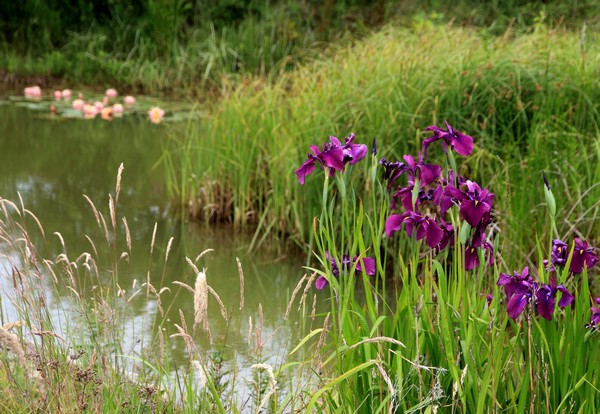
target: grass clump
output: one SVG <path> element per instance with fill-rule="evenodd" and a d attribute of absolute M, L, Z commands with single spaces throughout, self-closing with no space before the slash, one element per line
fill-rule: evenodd
<path fill-rule="evenodd" d="M 451 119 L 458 129 L 470 131 L 475 138 L 475 155 L 460 167 L 475 178 L 497 183 L 496 193 L 507 195 L 500 200 L 500 211 L 511 211 L 500 219 L 507 221 L 505 242 L 517 244 L 545 228 L 530 213 L 538 203 L 541 194 L 535 185 L 543 168 L 554 182 L 564 182 L 555 191 L 559 206 L 574 206 L 564 217 L 571 222 L 585 216 L 582 212 L 597 208 L 599 170 L 595 167 L 598 155 L 598 87 L 592 62 L 600 49 L 595 35 L 550 28 L 541 22 L 532 33 L 516 36 L 510 29 L 498 38 L 472 29 L 436 25 L 424 20 L 409 29 L 389 27 L 349 47 L 342 47 L 330 59 L 317 61 L 286 74 L 272 84 L 255 79 L 244 85 L 232 85 L 223 98 L 209 108 L 202 123 L 189 125 L 185 135 L 170 142 L 171 192 L 196 218 L 258 225 L 257 244 L 268 233 L 283 232 L 304 247 L 311 239 L 312 217 L 319 214 L 320 191 L 316 190 L 301 191 L 293 174 L 315 141 L 324 142 L 330 133 L 342 138 L 352 132 L 365 143 L 376 139 L 382 152 L 398 156 L 424 139 L 419 128 Z M 589 235 L 594 233 L 594 223 L 579 227 Z M 517 254 L 529 256 L 532 250 Z"/>
<path fill-rule="evenodd" d="M 364 157 L 363 165 L 338 166 L 330 160 L 337 156 L 331 146 L 318 155 L 326 168 L 323 186 L 322 210 L 315 222 L 315 255 L 319 265 L 311 269 L 319 275 L 315 287 L 326 290 L 330 308 L 323 328 L 306 336 L 302 343 L 316 355 L 312 360 L 322 372 L 321 382 L 306 408 L 336 412 L 509 412 L 596 412 L 600 403 L 598 360 L 597 299 L 598 292 L 591 293 L 590 281 L 596 278 L 598 261 L 597 250 L 578 238 L 563 244 L 554 220 L 560 217 L 551 206 L 549 219 L 541 219 L 548 231 L 535 240 L 536 261 L 531 268 L 508 264 L 500 239 L 505 237 L 503 225 L 495 222 L 492 206 L 504 196 L 455 172 L 458 165 L 453 152 L 475 154 L 470 137 L 433 129 L 434 137 L 445 142 L 448 153 L 440 165 L 433 161 L 437 143 L 428 141 L 427 157 L 413 161 L 405 154 L 403 163 L 384 162 L 386 174 L 368 174 L 379 166 L 378 156 Z M 310 336 L 319 333 L 328 339 L 315 345 Z M 552 191 L 546 186 L 547 205 L 554 206 Z M 365 174 L 371 182 L 367 185 L 359 178 Z"/>
<path fill-rule="evenodd" d="M 0 383 L 3 389 L 0 404 L 6 412 L 218 412 L 223 413 L 253 411 L 268 407 L 282 412 L 290 407 L 301 407 L 300 390 L 284 387 L 297 365 L 282 366 L 281 361 L 264 352 L 270 333 L 263 333 L 263 317 L 261 304 L 252 313 L 247 346 L 253 356 L 248 366 L 239 366 L 236 358 L 231 359 L 227 338 L 233 329 L 242 325 L 244 275 L 238 259 L 241 292 L 239 305 L 224 304 L 218 294 L 210 285 L 210 271 L 199 270 L 197 264 L 211 248 L 187 260 L 196 282 L 193 287 L 180 280 L 164 286 L 167 259 L 172 261 L 173 237 L 164 246 L 156 238 L 156 225 L 149 248 L 136 246 L 135 231 L 118 212 L 122 167 L 118 171 L 116 190 L 108 196 L 108 208 L 103 208 L 85 196 L 98 225 L 99 239 L 85 235 L 89 251 L 75 252 L 76 247 L 67 246 L 58 232 L 53 236 L 61 243 L 55 254 L 42 224 L 30 210 L 5 199 L 0 199 L 0 249 L 2 305 L 0 316 Z M 134 254 L 148 255 L 147 270 L 138 270 L 129 261 Z M 224 323 L 215 328 L 216 322 L 208 319 L 208 309 L 216 306 Z M 190 301 L 182 300 L 181 295 L 189 295 Z"/>

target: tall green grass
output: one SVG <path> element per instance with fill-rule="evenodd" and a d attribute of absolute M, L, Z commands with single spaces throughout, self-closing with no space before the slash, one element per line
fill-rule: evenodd
<path fill-rule="evenodd" d="M 206 107 L 206 118 L 170 143 L 167 154 L 173 164 L 171 186 L 174 196 L 192 206 L 192 214 L 202 219 L 218 197 L 223 217 L 237 224 L 248 222 L 258 224 L 258 233 L 283 232 L 302 245 L 311 239 L 312 217 L 319 215 L 320 190 L 298 186 L 294 171 L 304 160 L 310 145 L 326 142 L 329 134 L 343 137 L 354 131 L 360 141 L 369 143 L 376 137 L 380 156 L 397 159 L 410 148 L 415 149 L 425 136 L 424 127 L 448 120 L 460 130 L 468 130 L 475 138 L 476 148 L 474 156 L 460 167 L 460 171 L 496 185 L 495 190 L 501 195 L 498 221 L 504 223 L 504 244 L 520 246 L 545 228 L 532 213 L 540 204 L 539 182 L 542 170 L 547 170 L 560 205 L 571 205 L 564 215 L 567 221 L 588 220 L 589 226 L 580 227 L 586 236 L 594 236 L 598 229 L 594 221 L 600 193 L 598 187 L 598 97 L 597 67 L 592 63 L 598 58 L 600 44 L 595 34 L 550 28 L 541 21 L 530 34 L 517 35 L 509 29 L 500 38 L 472 29 L 436 25 L 424 19 L 410 29 L 389 27 L 351 46 L 339 48 L 330 59 L 319 60 L 283 75 L 272 84 L 256 78 L 245 84 L 234 84 L 219 101 Z M 534 251 L 526 250 L 507 260 L 529 255 Z M 588 209 L 592 216 L 582 217 Z"/>
<path fill-rule="evenodd" d="M 320 264 L 312 270 L 329 280 L 329 290 L 323 298 L 330 301 L 331 307 L 323 327 L 316 332 L 328 338 L 317 345 L 304 345 L 316 354 L 313 360 L 322 372 L 320 386 L 308 403 L 307 409 L 341 413 L 490 412 L 528 413 L 535 412 L 596 412 L 600 403 L 599 375 L 600 345 L 598 331 L 589 327 L 591 299 L 590 278 L 598 276 L 595 268 L 578 275 L 567 276 L 569 267 L 555 275 L 575 294 L 575 304 L 555 313 L 550 322 L 536 315 L 533 300 L 516 320 L 508 318 L 505 293 L 496 284 L 501 272 L 513 273 L 503 259 L 491 266 L 484 262 L 475 270 L 465 271 L 464 250 L 459 236 L 465 224 L 455 214 L 453 220 L 455 240 L 453 248 L 437 254 L 422 242 L 409 237 L 402 231 L 391 240 L 383 236 L 386 218 L 390 213 L 385 187 L 376 176 L 367 174 L 378 161 L 374 155 L 372 161 L 366 160 L 332 179 L 319 171 L 315 174 L 324 184 L 310 183 L 323 189 L 322 210 L 313 227 L 316 241 L 315 255 Z M 326 254 L 339 258 L 344 254 L 373 257 L 377 267 L 377 277 L 371 277 L 351 269 L 334 274 Z M 550 232 L 536 234 L 537 239 L 530 242 L 536 253 L 532 270 L 539 281 L 548 280 L 541 260 L 549 257 Z M 506 237 L 502 231 L 492 237 L 496 258 L 508 254 L 497 240 Z M 544 208 L 533 213 L 545 227 L 552 227 Z M 369 177 L 369 186 L 356 179 L 359 170 Z M 380 209 L 365 209 L 371 199 Z M 496 179 L 494 185 L 480 184 L 493 190 L 501 181 Z M 496 193 L 495 203 L 502 201 L 503 193 Z"/>
<path fill-rule="evenodd" d="M 227 336 L 240 324 L 244 302 L 223 304 L 209 287 L 213 274 L 202 271 L 208 284 L 178 281 L 166 284 L 167 261 L 177 260 L 177 255 L 171 252 L 173 238 L 165 240 L 154 232 L 150 246 L 136 245 L 135 230 L 119 212 L 120 170 L 115 191 L 109 195 L 107 206 L 87 198 L 90 210 L 97 220 L 98 234 L 85 235 L 87 240 L 84 246 L 66 245 L 60 233 L 48 234 L 36 216 L 21 203 L 0 198 L 0 289 L 1 293 L 0 322 L 0 406 L 4 412 L 18 413 L 43 412 L 203 412 L 234 413 L 260 410 L 261 405 L 280 412 L 300 410 L 304 404 L 302 394 L 310 389 L 294 387 L 295 381 L 309 381 L 311 374 L 307 366 L 287 365 L 262 351 L 270 338 L 263 330 L 262 308 L 252 310 L 247 346 L 254 356 L 247 367 L 228 360 Z M 299 308 L 305 317 L 297 329 L 310 329 L 308 290 L 297 295 L 286 316 L 301 302 Z M 214 332 L 214 320 L 208 325 L 205 312 L 208 307 L 219 307 L 226 331 Z M 147 256 L 147 270 L 140 275 L 128 261 L 135 254 Z M 192 277 L 200 279 L 199 265 L 205 250 L 195 260 L 187 259 Z M 58 255 L 49 253 L 44 240 L 53 245 L 51 237 L 60 242 Z M 180 294 L 196 298 L 191 308 L 182 304 Z M 238 261 L 242 288 L 240 294 L 243 299 L 243 268 Z"/>

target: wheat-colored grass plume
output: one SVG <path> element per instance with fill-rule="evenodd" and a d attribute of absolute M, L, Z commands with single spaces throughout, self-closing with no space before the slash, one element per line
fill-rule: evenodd
<path fill-rule="evenodd" d="M 156 222 L 155 222 L 153 230 L 151 242 L 150 249 L 150 254 L 152 255 L 155 243 L 157 228 L 158 223 Z"/>
<path fill-rule="evenodd" d="M 249 345 L 252 341 L 253 327 L 253 323 L 252 318 L 250 315 L 249 320 L 248 336 L 247 339 Z"/>
<path fill-rule="evenodd" d="M 176 285 L 180 286 L 186 289 L 192 293 L 193 294 L 195 293 L 194 288 L 193 288 L 187 284 L 183 282 L 177 281 L 173 281 L 172 283 Z"/>
<path fill-rule="evenodd" d="M 94 214 L 95 218 L 99 228 L 103 227 L 101 225 L 101 223 L 99 213 L 95 205 L 92 201 L 88 196 L 84 194 L 83 196 L 90 205 Z"/>
<path fill-rule="evenodd" d="M 244 275 L 242 266 L 239 258 L 237 256 L 236 258 L 237 263 L 240 282 L 240 305 L 239 310 L 243 310 L 244 306 L 244 296 L 245 298 L 244 289 Z"/>
<path fill-rule="evenodd" d="M 109 193 L 109 209 L 113 231 L 113 235 L 115 231 L 116 233 L 116 208 L 114 200 L 111 193 L 110 195 Z"/>
<path fill-rule="evenodd" d="M 300 305 L 302 305 L 302 303 L 305 303 L 308 292 L 317 276 L 316 272 L 313 272 L 306 284 L 303 293 L 299 302 L 299 306 L 298 309 L 300 309 Z"/>
<path fill-rule="evenodd" d="M 33 218 L 37 225 L 44 239 L 45 239 L 45 233 L 40 221 L 39 220 L 30 210 L 26 209 L 24 209 L 24 213 L 29 215 L 29 216 Z"/>
<path fill-rule="evenodd" d="M 96 258 L 98 257 L 98 253 L 95 244 L 91 238 L 87 235 L 83 236 L 88 240 L 94 252 Z"/>
<path fill-rule="evenodd" d="M 118 203 L 119 196 L 121 188 L 121 183 L 122 173 L 124 169 L 124 165 L 122 162 L 119 166 L 117 176 L 115 190 L 116 188 L 115 197 L 115 203 Z"/>
<path fill-rule="evenodd" d="M 265 370 L 269 378 L 269 389 L 267 393 L 263 397 L 258 407 L 257 408 L 256 413 L 259 414 L 264 406 L 268 403 L 269 398 L 274 394 L 276 390 L 277 382 L 273 371 L 273 367 L 268 364 L 260 363 L 262 364 L 255 364 L 250 367 L 253 369 L 258 369 Z"/>
<path fill-rule="evenodd" d="M 174 241 L 174 237 L 170 237 L 170 238 L 167 244 L 165 255 L 165 262 L 167 262 L 172 245 L 173 241 Z"/>
<path fill-rule="evenodd" d="M 228 319 L 227 311 L 225 306 L 221 299 L 217 293 L 211 286 L 207 284 L 208 291 L 210 292 L 215 299 L 219 305 L 221 314 L 223 318 L 223 319 L 227 321 Z"/>
<path fill-rule="evenodd" d="M 316 316 L 317 294 L 313 294 L 313 301 L 311 313 L 311 320 L 314 321 Z"/>
<path fill-rule="evenodd" d="M 66 250 L 64 239 L 61 233 L 57 231 L 52 234 L 55 234 L 59 239 L 64 253 Z"/>
<path fill-rule="evenodd" d="M 132 243 L 131 236 L 126 217 L 122 217 L 123 224 L 125 229 L 126 237 L 126 241 L 128 250 L 131 255 Z"/>
<path fill-rule="evenodd" d="M 302 287 L 303 281 L 307 278 L 307 274 L 305 274 L 300 280 L 293 291 L 289 302 L 287 306 L 284 318 L 284 320 L 287 320 L 293 304 L 295 298 L 298 293 Z"/>
<path fill-rule="evenodd" d="M 328 313 L 324 321 L 322 329 L 317 346 L 317 353 L 320 352 L 320 351 L 323 346 L 325 342 L 326 337 L 329 330 L 329 327 L 330 313 Z"/>
<path fill-rule="evenodd" d="M 206 376 L 205 369 L 200 360 L 192 360 L 191 363 L 192 368 L 198 373 L 200 384 L 203 389 L 206 385 L 206 380 L 207 382 Z"/>
<path fill-rule="evenodd" d="M 202 271 L 198 272 L 195 284 L 194 295 L 194 328 L 197 326 L 202 325 L 204 331 L 208 332 L 209 328 L 207 311 L 208 307 L 208 286 L 206 278 L 205 269 Z"/>
<path fill-rule="evenodd" d="M 262 351 L 263 345 L 263 337 L 262 333 L 263 329 L 263 320 L 264 322 L 263 315 L 262 305 L 263 304 L 259 303 L 258 314 L 258 318 L 256 326 L 256 349 L 258 354 L 260 355 Z"/>
<path fill-rule="evenodd" d="M 190 258 L 186 257 L 186 261 L 191 268 L 193 269 L 195 274 L 197 275 L 201 272 L 200 271 L 193 261 Z"/>
<path fill-rule="evenodd" d="M 382 377 L 388 388 L 389 393 L 391 397 L 390 401 L 388 403 L 388 413 L 391 414 L 395 412 L 396 406 L 396 390 L 390 378 L 382 364 L 380 360 L 374 360 L 375 363 Z"/>
<path fill-rule="evenodd" d="M 396 339 L 389 337 L 371 337 L 373 338 L 368 338 L 358 342 L 355 344 L 349 347 L 348 349 L 352 349 L 357 347 L 366 343 L 375 343 L 386 342 L 401 346 L 401 347 L 405 348 L 405 345 L 400 341 Z"/>
<path fill-rule="evenodd" d="M 25 357 L 25 353 L 19 341 L 17 336 L 9 331 L 3 327 L 0 327 L 0 344 L 9 350 L 16 355 L 19 362 L 23 369 L 27 372 L 27 365 Z"/>
<path fill-rule="evenodd" d="M 209 248 L 203 251 L 197 256 L 195 260 L 196 262 L 201 259 L 204 255 L 215 251 L 213 250 L 215 249 Z"/>

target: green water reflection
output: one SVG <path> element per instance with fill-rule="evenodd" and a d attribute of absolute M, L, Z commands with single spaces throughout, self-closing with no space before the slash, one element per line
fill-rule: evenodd
<path fill-rule="evenodd" d="M 149 278 L 154 287 L 167 286 L 170 290 L 161 295 L 166 321 L 162 327 L 167 335 L 176 332 L 173 323 L 180 323 L 179 310 L 183 312 L 191 326 L 193 318 L 193 298 L 192 293 L 172 283 L 177 280 L 193 286 L 195 275 L 186 262 L 185 257 L 194 258 L 205 249 L 211 248 L 216 251 L 203 257 L 198 266 L 207 268 L 208 282 L 219 295 L 233 317 L 229 324 L 224 321 L 214 300 L 209 305 L 210 324 L 216 343 L 224 343 L 225 358 L 242 368 L 257 362 L 281 363 L 298 340 L 300 321 L 292 317 L 290 321 L 284 321 L 283 317 L 291 293 L 303 273 L 301 257 L 276 257 L 275 250 L 247 253 L 252 235 L 228 228 L 212 228 L 184 223 L 168 215 L 169 205 L 164 186 L 164 172 L 159 162 L 163 142 L 179 132 L 177 124 L 153 125 L 142 116 L 128 116 L 110 121 L 57 118 L 51 119 L 46 114 L 9 103 L 0 106 L 0 197 L 19 203 L 19 193 L 25 206 L 38 217 L 45 230 L 45 238 L 37 231 L 32 232 L 33 244 L 48 258 L 64 252 L 56 232 L 64 238 L 67 252 L 72 261 L 85 251 L 93 254 L 102 275 L 99 279 L 82 281 L 85 289 L 91 290 L 94 284 L 110 279 L 108 271 L 114 253 L 83 194 L 93 201 L 110 226 L 108 195 L 114 194 L 117 171 L 120 164 L 125 165 L 117 210 L 119 234 L 123 233 L 122 217 L 126 217 L 132 240 L 132 248 L 127 260 L 119 260 L 118 284 L 129 296 Z M 144 343 L 157 327 L 152 325 L 154 318 L 160 311 L 157 302 L 146 302 L 144 290 L 131 301 L 134 310 L 128 317 L 124 348 L 133 350 Z M 248 341 L 249 317 L 257 322 L 260 303 L 264 317 L 263 335 L 265 343 L 259 362 L 254 343 Z M 183 341 L 172 340 L 172 366 L 187 364 L 187 353 Z M 240 257 L 245 277 L 245 308 L 239 311 L 239 277 L 235 257 Z M 127 249 L 124 237 L 119 237 L 117 254 Z M 155 225 L 157 229 L 152 255 L 150 251 Z M 172 239 L 169 256 L 165 263 L 167 247 Z M 11 310 L 3 309 L 4 317 Z M 86 235 L 95 243 L 92 247 Z"/>

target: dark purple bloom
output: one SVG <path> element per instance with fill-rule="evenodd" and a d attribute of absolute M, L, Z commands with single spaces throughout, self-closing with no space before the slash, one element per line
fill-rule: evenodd
<path fill-rule="evenodd" d="M 376 272 L 376 264 L 374 259 L 369 257 L 365 257 L 361 259 L 364 264 L 365 270 L 364 268 L 364 273 L 370 276 L 374 276 Z M 359 272 L 363 272 L 363 270 L 361 265 L 361 261 L 357 261 L 359 257 L 355 256 L 352 261 L 356 263 L 356 265 L 355 269 Z"/>
<path fill-rule="evenodd" d="M 351 261 L 348 255 L 343 255 L 340 265 L 338 267 L 338 261 L 326 251 L 326 260 L 330 262 L 333 276 L 339 277 L 340 271 L 347 271 L 351 269 L 351 265 L 355 263 L 355 270 L 363 273 L 363 269 L 357 256 L 354 256 L 353 260 Z M 376 273 L 375 259 L 368 257 L 361 258 L 365 267 L 364 271 L 367 275 L 372 276 Z M 328 285 L 328 280 L 323 276 L 319 276 L 315 282 L 315 287 L 320 290 Z"/>
<path fill-rule="evenodd" d="M 465 262 L 465 270 L 467 270 L 468 271 L 478 267 L 480 263 L 479 264 L 478 250 L 480 250 L 475 247 L 466 245 L 465 248 L 464 258 Z"/>
<path fill-rule="evenodd" d="M 460 187 L 466 187 L 463 191 L 449 184 L 444 190 L 444 196 L 447 200 L 442 202 L 442 212 L 444 214 L 450 204 L 447 199 L 451 199 L 453 203 L 458 203 L 461 216 L 473 227 L 477 226 L 485 214 L 490 213 L 494 197 L 494 193 L 490 193 L 488 189 L 481 189 L 477 183 L 468 180 Z"/>
<path fill-rule="evenodd" d="M 335 136 L 330 136 L 330 142 L 323 145 L 322 149 L 314 145 L 310 147 L 312 154 L 308 153 L 308 159 L 294 172 L 298 177 L 299 182 L 303 185 L 305 181 L 305 177 L 313 171 L 317 162 L 319 162 L 322 168 L 326 167 L 330 169 L 330 175 L 333 175 L 335 171 L 343 171 L 345 164 L 354 164 L 364 158 L 367 152 L 367 147 L 363 144 L 353 144 L 355 136 L 352 134 L 344 140 L 345 142 L 344 146 Z"/>
<path fill-rule="evenodd" d="M 538 287 L 535 293 L 537 300 L 537 312 L 544 318 L 548 320 L 552 320 L 552 316 L 555 308 L 555 299 L 557 292 L 561 292 L 561 298 L 558 304 L 561 309 L 571 304 L 574 300 L 573 296 L 562 284 L 557 286 L 556 286 L 553 278 L 550 278 L 550 284 L 544 284 Z"/>
<path fill-rule="evenodd" d="M 391 237 L 395 231 L 399 231 L 403 224 L 409 237 L 412 237 L 414 228 L 416 228 L 416 239 L 418 240 L 426 238 L 427 244 L 431 247 L 437 246 L 443 240 L 443 232 L 435 220 L 428 216 L 423 216 L 419 213 L 408 210 L 400 215 L 395 214 L 388 217 L 385 227 L 387 236 Z"/>
<path fill-rule="evenodd" d="M 562 266 L 566 264 L 569 252 L 568 245 L 564 242 L 558 239 L 554 239 L 552 242 L 552 247 L 551 258 L 553 266 Z"/>
<path fill-rule="evenodd" d="M 344 164 L 348 163 L 352 165 L 355 164 L 361 160 L 366 156 L 368 150 L 366 144 L 354 144 L 353 142 L 355 138 L 354 132 L 345 138 L 345 143 L 342 148 L 344 156 L 343 160 Z M 329 139 L 334 138 L 333 136 Z"/>
<path fill-rule="evenodd" d="M 501 272 L 497 285 L 504 287 L 506 295 L 508 299 L 506 306 L 508 315 L 514 320 L 522 313 L 526 306 L 533 297 L 533 295 L 536 289 L 536 285 L 529 273 L 528 267 L 524 267 L 523 271 L 520 274 L 515 271 L 513 276 Z"/>
<path fill-rule="evenodd" d="M 423 156 L 426 157 L 427 146 L 433 142 L 439 140 L 443 140 L 443 146 L 445 153 L 447 150 L 447 146 L 449 146 L 460 155 L 467 156 L 471 154 L 473 149 L 473 138 L 470 136 L 457 131 L 445 121 L 447 132 L 436 126 L 430 126 L 424 129 L 427 131 L 433 131 L 434 135 L 432 137 L 426 138 L 423 142 Z"/>
<path fill-rule="evenodd" d="M 583 270 L 584 266 L 589 269 L 596 265 L 599 261 L 598 257 L 594 252 L 594 247 L 588 247 L 588 243 L 579 239 L 580 238 L 574 238 L 575 245 L 570 265 L 570 271 L 576 274 L 581 273 Z"/>
<path fill-rule="evenodd" d="M 507 312 L 510 318 L 514 320 L 522 313 L 526 306 L 532 298 L 533 293 L 532 289 L 526 289 L 524 286 L 515 291 L 508 301 L 506 306 Z"/>
<path fill-rule="evenodd" d="M 381 159 L 380 163 L 384 168 L 383 180 L 388 180 L 388 190 L 390 192 L 395 182 L 400 176 L 406 172 L 408 173 L 408 182 L 410 187 L 412 187 L 416 181 L 417 177 L 420 181 L 420 189 L 432 183 L 440 177 L 441 168 L 439 165 L 431 164 L 425 164 L 424 160 L 419 155 L 419 160 L 417 163 L 412 155 L 403 155 L 405 162 L 388 162 L 385 158 Z"/>
<path fill-rule="evenodd" d="M 497 283 L 498 286 L 504 286 L 505 293 L 508 298 L 512 297 L 515 292 L 519 289 L 525 286 L 529 288 L 533 285 L 534 281 L 529 272 L 529 268 L 525 266 L 520 274 L 516 270 L 513 276 L 509 275 L 505 273 L 501 273 Z"/>
<path fill-rule="evenodd" d="M 439 218 L 439 225 L 443 232 L 442 238 L 438 247 L 439 251 L 444 250 L 449 244 L 452 245 L 454 238 L 454 229 L 451 223 L 447 223 L 441 218 Z"/>
<path fill-rule="evenodd" d="M 595 306 L 591 307 L 591 317 L 589 327 L 593 329 L 600 325 L 600 307 L 596 307 Z M 600 305 L 600 298 L 596 298 L 595 300 L 595 304 Z"/>

